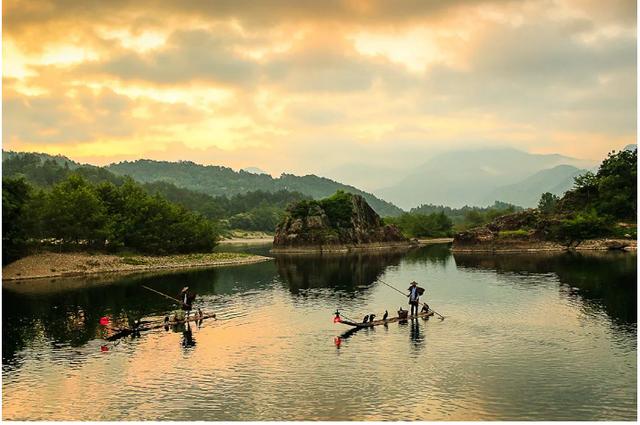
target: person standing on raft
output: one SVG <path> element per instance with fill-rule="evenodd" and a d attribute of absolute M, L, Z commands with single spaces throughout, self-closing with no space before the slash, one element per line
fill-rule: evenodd
<path fill-rule="evenodd" d="M 182 310 L 185 311 L 185 316 L 186 316 L 185 320 L 188 320 L 190 311 L 192 310 L 192 306 L 194 299 L 195 301 L 196 295 L 192 292 L 188 291 L 189 287 L 184 287 L 180 293 L 180 297 L 182 304 Z"/>
<path fill-rule="evenodd" d="M 408 289 L 409 291 L 408 298 L 409 296 L 409 303 L 411 306 L 411 316 L 417 316 L 418 312 L 420 294 L 425 291 L 417 286 L 417 282 L 413 281 Z"/>

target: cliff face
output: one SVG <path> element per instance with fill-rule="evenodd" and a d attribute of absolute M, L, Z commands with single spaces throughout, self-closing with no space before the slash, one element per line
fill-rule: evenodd
<path fill-rule="evenodd" d="M 321 250 L 344 247 L 356 247 L 374 244 L 382 245 L 409 244 L 408 240 L 404 237 L 396 226 L 383 224 L 379 216 L 367 203 L 362 196 L 339 192 L 335 196 L 319 201 L 302 201 L 288 207 L 286 216 L 277 227 L 273 245 L 275 250 L 283 250 L 300 248 L 317 249 Z"/>

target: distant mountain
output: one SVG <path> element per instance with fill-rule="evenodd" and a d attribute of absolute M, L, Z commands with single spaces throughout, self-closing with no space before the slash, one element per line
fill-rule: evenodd
<path fill-rule="evenodd" d="M 167 181 L 177 186 L 204 193 L 213 196 L 230 196 L 257 190 L 272 192 L 281 190 L 296 191 L 316 199 L 327 197 L 339 190 L 363 196 L 375 211 L 382 216 L 395 216 L 403 212 L 400 208 L 373 195 L 362 191 L 352 186 L 345 185 L 329 179 L 313 175 L 299 176 L 288 174 L 282 174 L 279 178 L 274 178 L 267 174 L 255 174 L 243 171 L 236 172 L 230 168 L 218 166 L 206 166 L 187 161 L 174 162 L 145 160 L 127 161 L 109 165 L 105 168 L 118 175 L 128 175 L 141 182 Z"/>
<path fill-rule="evenodd" d="M 560 165 L 571 165 L 577 167 L 591 166 L 588 162 L 555 154 L 547 155 L 533 154 L 509 148 L 495 148 L 493 149 L 452 151 L 437 155 L 415 170 L 397 184 L 374 191 L 375 194 L 406 209 L 422 204 L 440 204 L 456 207 L 467 205 L 488 205 L 496 199 L 487 199 L 489 194 L 500 187 L 518 183 L 540 171 Z M 504 202 L 508 199 L 497 199 Z"/>
<path fill-rule="evenodd" d="M 368 191 L 372 191 L 378 188 L 393 185 L 402 179 L 406 173 L 406 167 L 372 165 L 361 162 L 352 162 L 324 170 L 320 172 L 323 176 L 361 188 Z"/>
<path fill-rule="evenodd" d="M 560 165 L 552 168 L 540 171 L 532 175 L 517 183 L 503 186 L 497 188 L 487 194 L 485 198 L 487 203 L 499 200 L 527 208 L 536 207 L 540 199 L 542 193 L 549 192 L 560 197 L 568 190 L 572 188 L 574 184 L 574 178 L 588 171 L 569 165 Z"/>
<path fill-rule="evenodd" d="M 63 166 L 67 165 L 70 169 L 77 168 L 82 165 L 62 155 L 51 155 L 44 153 L 34 153 L 38 158 L 41 164 L 48 160 L 54 161 L 57 164 Z M 8 159 L 14 158 L 24 153 L 22 152 L 8 151 L 2 150 L 2 160 L 3 162 Z"/>
<path fill-rule="evenodd" d="M 242 171 L 243 171 L 254 174 L 270 174 L 265 171 L 257 167 L 247 167 L 242 169 Z"/>

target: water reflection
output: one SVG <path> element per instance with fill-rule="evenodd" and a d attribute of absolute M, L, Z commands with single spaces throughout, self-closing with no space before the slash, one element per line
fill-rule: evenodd
<path fill-rule="evenodd" d="M 457 268 L 475 270 L 480 269 L 496 271 L 500 275 L 509 275 L 516 274 L 525 276 L 529 274 L 556 276 L 560 283 L 559 291 L 561 295 L 582 302 L 586 302 L 588 308 L 599 310 L 604 309 L 609 317 L 619 324 L 637 324 L 637 304 L 629 301 L 637 299 L 637 274 L 636 255 L 630 253 L 602 252 L 565 252 L 561 253 L 549 253 L 493 255 L 454 253 Z M 527 285 L 531 285 L 531 280 L 523 279 L 519 280 L 508 277 L 507 284 L 511 285 L 519 281 Z"/>
<path fill-rule="evenodd" d="M 16 352 L 26 347 L 30 341 L 41 339 L 48 341 L 54 346 L 62 343 L 77 347 L 103 335 L 105 329 L 99 323 L 101 317 L 110 316 L 114 325 L 131 326 L 135 320 L 154 315 L 163 315 L 177 308 L 172 302 L 143 288 L 143 284 L 166 294 L 177 294 L 184 285 L 198 294 L 197 303 L 252 290 L 266 290 L 276 273 L 272 262 L 221 269 L 196 270 L 158 275 L 147 275 L 121 278 L 107 285 L 80 286 L 72 284 L 70 289 L 63 288 L 56 292 L 50 292 L 47 288 L 48 281 L 34 281 L 11 285 L 11 290 L 3 289 L 3 364 L 12 363 Z"/>
<path fill-rule="evenodd" d="M 451 244 L 447 243 L 448 244 L 436 244 L 428 245 L 408 251 L 403 259 L 404 262 L 411 264 L 425 264 L 436 265 L 444 267 L 451 263 L 453 260 L 450 249 Z"/>
<path fill-rule="evenodd" d="M 185 324 L 179 326 L 183 327 L 182 337 L 182 346 L 186 349 L 192 348 L 195 347 L 196 343 L 195 339 L 193 335 L 190 322 L 187 322 L 186 325 Z"/>
<path fill-rule="evenodd" d="M 349 293 L 367 290 L 385 271 L 387 267 L 398 265 L 408 252 L 399 250 L 399 251 L 352 253 L 346 254 L 298 255 L 277 255 L 275 258 L 278 274 L 282 281 L 286 283 L 291 294 L 300 294 L 309 289 L 318 288 L 328 288 Z"/>
<path fill-rule="evenodd" d="M 358 420 L 634 419 L 636 414 L 636 335 L 611 326 L 606 314 L 621 322 L 635 321 L 635 255 L 589 257 L 585 255 L 507 256 L 452 256 L 444 246 L 430 246 L 404 253 L 321 256 L 279 256 L 271 262 L 235 267 L 126 278 L 107 285 L 28 285 L 3 288 L 3 419 L 174 420 Z M 143 289 L 141 284 L 174 296 L 184 285 L 198 293 L 195 307 L 218 314 L 219 320 L 143 332 L 141 336 L 108 343 L 101 341 L 99 319 L 106 314 L 122 324 L 141 317 L 160 320 L 176 308 L 169 300 Z M 382 279 L 397 286 L 421 276 L 428 280 L 428 302 L 448 320 L 410 320 L 406 323 L 360 329 L 331 322 L 336 307 L 359 319 L 364 315 L 406 306 L 406 299 L 378 281 Z M 179 403 L 167 403 L 159 397 L 169 385 Z M 407 388 L 422 388 L 427 381 L 430 389 L 407 397 Z M 583 309 L 593 309 L 597 316 L 583 314 Z"/>
<path fill-rule="evenodd" d="M 420 327 L 420 319 L 411 319 L 410 328 L 411 326 L 410 334 L 410 338 L 414 348 L 419 349 L 423 348 L 425 340 L 424 336 L 421 332 Z"/>

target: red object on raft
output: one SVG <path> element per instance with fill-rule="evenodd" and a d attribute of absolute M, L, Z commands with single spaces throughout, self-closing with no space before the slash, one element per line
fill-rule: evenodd
<path fill-rule="evenodd" d="M 108 316 L 103 316 L 105 317 L 101 317 L 99 321 L 100 325 L 102 325 L 104 326 L 109 324 L 110 322 L 110 320 Z"/>
<path fill-rule="evenodd" d="M 341 321 L 341 319 L 339 315 L 336 315 L 333 320 L 333 323 L 340 323 Z"/>

